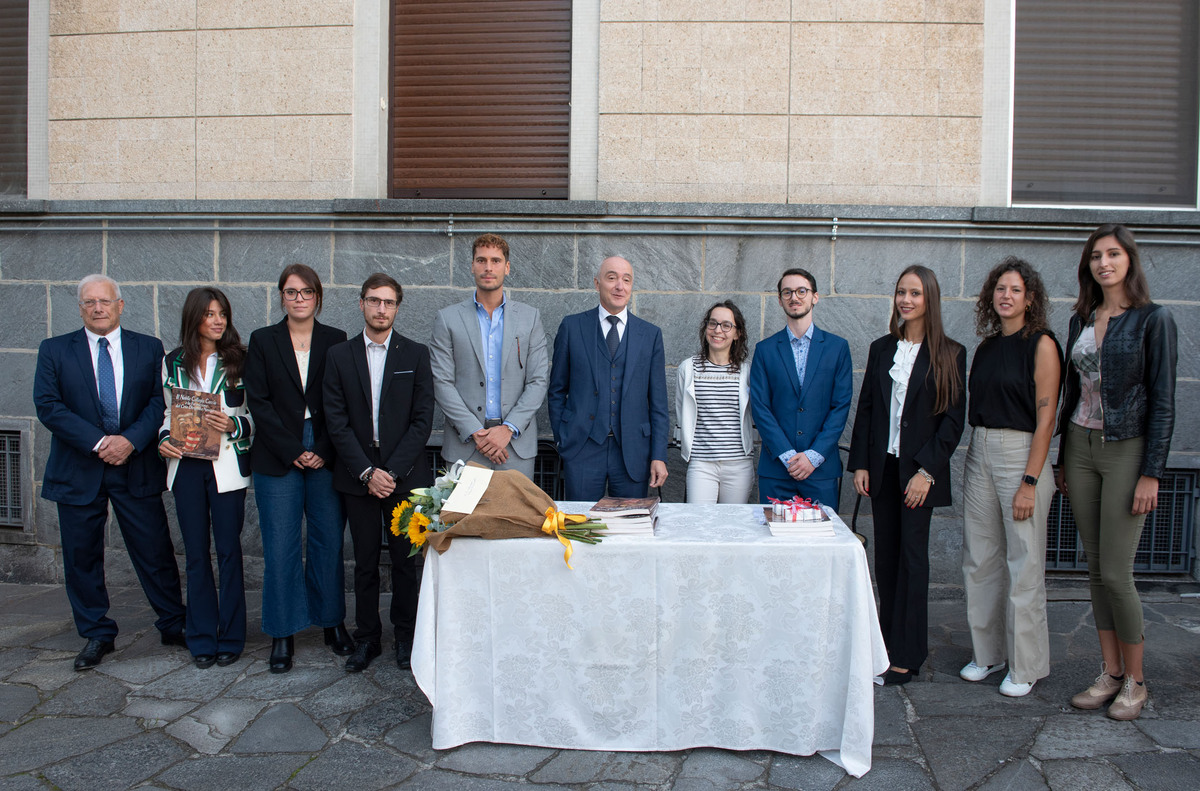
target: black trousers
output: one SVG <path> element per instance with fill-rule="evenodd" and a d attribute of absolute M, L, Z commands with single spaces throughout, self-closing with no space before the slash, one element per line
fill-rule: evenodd
<path fill-rule="evenodd" d="M 391 535 L 389 527 L 393 508 L 408 497 L 409 492 L 398 485 L 390 497 L 383 500 L 367 494 L 345 496 L 345 505 L 354 551 L 355 629 L 353 636 L 356 642 L 368 641 L 379 642 L 382 636 L 382 626 L 379 611 L 380 585 L 379 563 L 385 541 L 390 555 L 392 592 L 390 618 L 397 642 L 411 645 L 415 626 L 420 580 L 417 566 L 418 556 L 408 557 L 411 546 L 405 537 Z M 379 465 L 378 452 L 374 450 L 369 453 L 373 464 Z"/>
<path fill-rule="evenodd" d="M 884 465 L 883 480 L 878 483 L 872 499 L 876 582 L 878 588 L 880 625 L 891 664 L 917 672 L 928 656 L 928 597 L 929 575 L 928 546 L 932 507 L 909 508 L 904 503 L 904 490 L 908 480 L 900 480 L 898 458 L 888 455 Z"/>

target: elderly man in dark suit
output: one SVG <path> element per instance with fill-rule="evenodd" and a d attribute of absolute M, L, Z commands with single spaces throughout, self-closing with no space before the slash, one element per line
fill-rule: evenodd
<path fill-rule="evenodd" d="M 428 348 L 392 330 L 403 294 L 400 284 L 386 274 L 376 273 L 367 278 L 360 290 L 360 305 L 366 325 L 363 333 L 332 347 L 328 352 L 323 390 L 327 429 L 336 453 L 334 487 L 344 494 L 355 559 L 354 586 L 356 598 L 355 652 L 346 661 L 347 672 L 362 672 L 381 652 L 382 623 L 379 614 L 379 563 L 385 531 L 393 508 L 408 496 L 410 489 L 432 484 L 432 468 L 425 462 L 425 447 L 431 432 L 434 403 L 434 390 Z M 409 666 L 419 590 L 415 559 L 410 557 L 407 540 L 386 533 L 391 562 L 392 594 L 390 617 L 394 629 L 396 660 L 401 669 Z"/>
<path fill-rule="evenodd" d="M 664 347 L 661 330 L 627 311 L 633 283 L 633 267 L 625 258 L 609 257 L 603 261 L 594 279 L 600 302 L 600 307 L 563 318 L 555 339 L 548 399 L 549 419 L 563 463 L 567 500 L 597 500 L 607 493 L 619 497 L 646 497 L 648 487 L 660 487 L 665 480 L 669 423 L 666 388 Z"/>
<path fill-rule="evenodd" d="M 43 479 L 42 497 L 57 503 L 66 588 L 78 633 L 88 641 L 73 663 L 76 670 L 94 669 L 113 648 L 118 626 L 108 615 L 109 602 L 104 575 L 104 535 L 111 504 L 138 579 L 155 613 L 162 644 L 184 646 L 184 611 L 177 565 L 161 496 L 166 487 L 166 465 L 157 452 L 157 437 L 165 406 L 160 376 L 164 351 L 160 340 L 119 327 L 124 306 L 118 283 L 102 275 L 88 275 L 77 286 L 83 329 L 43 341 L 39 349 L 33 397 L 39 419 L 51 432 L 51 448 Z"/>

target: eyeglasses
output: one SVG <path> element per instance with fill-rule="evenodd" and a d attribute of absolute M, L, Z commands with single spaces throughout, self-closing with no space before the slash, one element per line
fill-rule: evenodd
<path fill-rule="evenodd" d="M 106 299 L 86 299 L 79 302 L 80 306 L 86 309 L 92 309 L 98 306 L 104 308 L 108 308 L 118 300 Z"/>
<path fill-rule="evenodd" d="M 719 330 L 725 333 L 728 333 L 734 329 L 735 325 L 729 321 L 719 322 L 711 319 L 706 322 L 706 328 L 711 331 L 717 331 Z"/>
<path fill-rule="evenodd" d="M 397 300 L 389 299 L 383 299 L 372 296 L 364 299 L 365 304 L 374 309 L 383 306 L 390 310 L 396 309 L 399 303 Z"/>
<path fill-rule="evenodd" d="M 780 298 L 787 300 L 789 299 L 794 295 L 802 300 L 810 294 L 815 292 L 813 290 L 805 287 L 800 287 L 795 289 L 785 288 L 780 289 L 779 294 Z"/>
<path fill-rule="evenodd" d="M 309 300 L 314 298 L 317 291 L 313 288 L 296 289 L 288 288 L 281 291 L 283 297 L 288 301 L 295 301 L 298 299 Z"/>

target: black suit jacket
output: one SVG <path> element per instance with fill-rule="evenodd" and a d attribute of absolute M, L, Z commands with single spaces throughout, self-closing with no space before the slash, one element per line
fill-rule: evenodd
<path fill-rule="evenodd" d="M 70 505 L 87 505 L 98 496 L 105 464 L 92 449 L 107 434 L 103 427 L 96 378 L 84 329 L 42 341 L 38 354 L 33 396 L 38 418 L 51 432 L 50 452 L 43 479 L 42 498 Z M 123 383 L 120 411 L 120 433 L 135 447 L 127 462 L 127 487 L 137 498 L 160 494 L 166 487 L 166 466 L 157 452 L 157 435 L 166 408 L 160 379 L 164 349 L 159 339 L 121 328 Z"/>
<path fill-rule="evenodd" d="M 397 489 L 402 492 L 432 483 L 432 469 L 425 461 L 425 448 L 431 432 L 434 407 L 434 389 L 428 348 L 394 331 L 388 348 L 380 398 L 379 433 L 381 466 L 397 476 Z M 359 334 L 331 348 L 327 356 L 323 387 L 327 430 L 335 448 L 337 460 L 334 470 L 334 487 L 347 494 L 366 495 L 367 491 L 358 476 L 374 463 L 368 453 L 373 437 L 371 389 L 364 337 Z"/>
<path fill-rule="evenodd" d="M 965 348 L 958 345 L 955 365 L 962 385 L 958 397 L 943 414 L 934 414 L 935 392 L 928 344 L 922 344 L 914 363 L 903 407 L 898 461 L 902 487 L 922 466 L 935 480 L 926 498 L 924 505 L 938 507 L 951 505 L 950 460 L 960 440 L 964 425 L 966 397 L 965 376 Z M 882 479 L 889 435 L 889 418 L 892 384 L 890 372 L 899 340 L 890 334 L 878 339 L 871 344 L 854 424 L 848 466 L 850 470 L 868 469 L 870 492 L 877 493 Z"/>
<path fill-rule="evenodd" d="M 278 323 L 255 330 L 251 335 L 243 378 L 250 412 L 256 424 L 254 443 L 251 448 L 251 469 L 258 474 L 281 476 L 294 469 L 293 462 L 305 452 L 302 442 L 304 414 L 307 407 L 312 416 L 315 444 L 314 451 L 331 470 L 334 462 L 334 448 L 326 429 L 322 386 L 328 349 L 346 340 L 347 334 L 341 330 L 314 321 L 309 366 L 305 388 L 301 387 L 301 379 L 285 318 Z"/>

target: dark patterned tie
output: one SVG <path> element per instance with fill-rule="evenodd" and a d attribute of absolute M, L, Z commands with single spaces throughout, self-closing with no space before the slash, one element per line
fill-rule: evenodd
<path fill-rule="evenodd" d="M 611 326 L 606 335 L 606 341 L 610 357 L 616 357 L 620 339 L 617 326 L 619 319 L 614 315 L 610 315 L 606 317 Z"/>
<path fill-rule="evenodd" d="M 109 349 L 109 341 L 102 336 L 98 340 L 99 352 L 97 362 L 97 379 L 102 418 L 105 430 L 108 434 L 113 435 L 119 433 L 119 416 L 116 393 L 114 369 Z"/>

